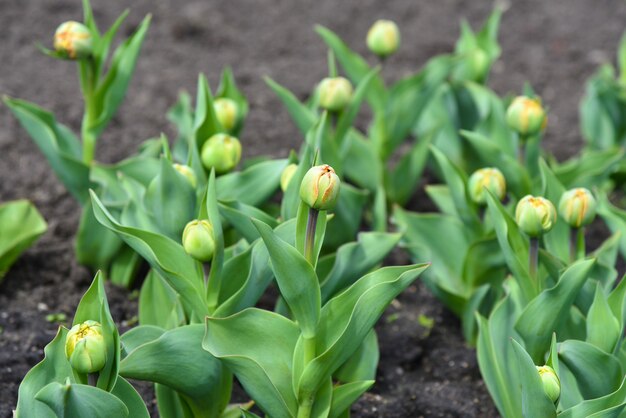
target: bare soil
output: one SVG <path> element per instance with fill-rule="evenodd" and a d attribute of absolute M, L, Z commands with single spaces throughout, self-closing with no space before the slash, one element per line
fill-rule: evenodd
<path fill-rule="evenodd" d="M 197 74 L 204 71 L 215 88 L 222 67 L 232 65 L 238 83 L 250 100 L 251 110 L 242 139 L 245 156 L 261 155 L 284 156 L 303 141 L 282 106 L 261 78 L 267 74 L 304 98 L 326 71 L 325 47 L 312 29 L 317 22 L 334 30 L 352 47 L 365 55 L 364 37 L 370 24 L 378 18 L 392 18 L 400 25 L 403 41 L 401 49 L 386 65 L 385 76 L 390 82 L 415 71 L 432 55 L 451 51 L 458 34 L 458 22 L 465 17 L 475 27 L 487 17 L 493 5 L 492 1 L 445 0 L 433 1 L 320 0 L 316 1 L 264 0 L 200 1 L 94 0 L 95 16 L 101 27 L 106 27 L 128 6 L 132 12 L 122 30 L 129 34 L 147 12 L 154 17 L 126 102 L 98 144 L 98 160 L 112 162 L 131 154 L 142 140 L 172 130 L 164 116 L 182 88 L 194 92 Z M 79 217 L 79 207 L 55 177 L 40 152 L 4 106 L 0 108 L 0 202 L 24 197 L 33 201 L 49 222 L 49 231 L 12 269 L 0 286 L 0 417 L 9 417 L 16 403 L 18 386 L 25 373 L 43 357 L 43 347 L 52 339 L 58 325 L 45 320 L 49 313 L 66 313 L 69 319 L 93 275 L 75 262 L 72 243 Z M 562 159 L 574 154 L 582 144 L 578 126 L 578 104 L 584 90 L 584 82 L 601 62 L 611 60 L 624 27 L 626 4 L 620 0 L 523 1 L 511 2 L 503 18 L 501 30 L 502 57 L 495 67 L 489 83 L 500 93 L 519 92 L 527 79 L 550 107 L 550 120 L 546 145 Z M 353 408 L 354 417 L 498 417 L 481 379 L 473 350 L 465 345 L 456 319 L 418 283 L 398 298 L 377 327 L 382 351 L 378 382 Z M 39 53 L 34 42 L 50 44 L 56 26 L 64 20 L 81 20 L 80 0 L 0 0 L 0 93 L 33 101 L 53 111 L 61 121 L 78 130 L 82 110 L 75 67 L 71 63 L 57 62 Z M 137 314 L 134 293 L 108 286 L 108 295 L 114 317 L 124 331 Z M 429 332 L 416 321 L 420 314 L 435 318 L 434 328 Z M 154 410 L 150 386 L 144 384 L 139 389 Z"/>

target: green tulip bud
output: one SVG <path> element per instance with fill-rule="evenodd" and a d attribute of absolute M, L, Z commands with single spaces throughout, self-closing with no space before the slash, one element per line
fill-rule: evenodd
<path fill-rule="evenodd" d="M 319 105 L 326 110 L 336 112 L 344 109 L 351 102 L 353 91 L 353 87 L 349 80 L 343 77 L 329 77 L 323 79 L 319 85 Z"/>
<path fill-rule="evenodd" d="M 546 366 L 536 366 L 538 372 L 541 379 L 543 385 L 544 391 L 550 400 L 555 404 L 557 404 L 559 400 L 561 392 L 561 386 L 559 378 L 554 370 L 550 366 L 544 365 Z"/>
<path fill-rule="evenodd" d="M 204 166 L 209 170 L 214 167 L 216 173 L 220 174 L 228 172 L 235 168 L 240 161 L 242 149 L 238 139 L 226 134 L 221 133 L 213 135 L 204 144 L 201 151 L 201 159 Z"/>
<path fill-rule="evenodd" d="M 535 135 L 545 128 L 547 121 L 547 117 L 545 112 L 539 99 L 533 99 L 523 96 L 517 96 L 507 109 L 506 117 L 508 125 L 522 136 L 526 136 Z"/>
<path fill-rule="evenodd" d="M 559 214 L 572 228 L 579 228 L 585 226 L 591 223 L 595 217 L 596 213 L 596 200 L 589 190 L 585 188 L 576 188 L 566 191 L 562 196 L 559 203 Z"/>
<path fill-rule="evenodd" d="M 330 210 L 335 206 L 339 193 L 340 181 L 333 168 L 328 165 L 320 165 L 313 167 L 307 171 L 302 181 L 300 189 L 300 197 L 310 207 L 317 210 Z"/>
<path fill-rule="evenodd" d="M 206 220 L 195 220 L 188 223 L 183 230 L 182 243 L 185 251 L 196 260 L 203 262 L 210 261 L 215 250 L 215 243 L 212 225 Z"/>
<path fill-rule="evenodd" d="M 469 178 L 468 185 L 469 194 L 472 201 L 480 205 L 486 204 L 486 200 L 487 198 L 485 189 L 488 190 L 495 195 L 501 200 L 506 196 L 506 181 L 501 171 L 496 168 L 483 168 L 474 172 Z"/>
<path fill-rule="evenodd" d="M 399 30 L 395 22 L 388 20 L 377 20 L 368 31 L 366 41 L 367 45 L 371 52 L 381 57 L 385 57 L 391 55 L 398 49 L 400 42 L 400 35 Z"/>
<path fill-rule="evenodd" d="M 191 186 L 195 189 L 197 185 L 197 178 L 195 173 L 192 168 L 186 165 L 185 165 L 174 163 L 173 166 L 177 172 L 184 176 L 189 182 Z"/>
<path fill-rule="evenodd" d="M 61 24 L 57 29 L 54 36 L 54 46 L 55 50 L 66 58 L 75 59 L 81 59 L 90 56 L 93 51 L 93 44 L 92 35 L 89 29 L 81 23 L 73 21 L 69 21 Z"/>
<path fill-rule="evenodd" d="M 283 171 L 280 178 L 280 186 L 282 191 L 285 192 L 287 189 L 294 175 L 297 170 L 298 166 L 297 164 L 292 163 L 287 166 Z"/>
<path fill-rule="evenodd" d="M 466 58 L 467 60 L 468 67 L 470 70 L 472 80 L 480 80 L 484 79 L 489 68 L 490 61 L 489 57 L 485 51 L 480 48 L 476 48 L 469 52 Z"/>
<path fill-rule="evenodd" d="M 92 320 L 88 320 L 82 323 L 74 325 L 69 331 L 66 338 L 65 350 L 66 356 L 70 363 L 73 369 L 80 373 L 86 374 L 98 372 L 105 366 L 107 349 L 102 332 L 101 324 Z"/>
<path fill-rule="evenodd" d="M 233 100 L 229 98 L 219 98 L 214 101 L 214 108 L 216 116 L 221 125 L 225 130 L 230 131 L 235 127 L 238 121 L 239 117 L 239 111 L 237 103 Z"/>
<path fill-rule="evenodd" d="M 515 213 L 515 218 L 518 225 L 521 230 L 531 237 L 537 237 L 551 230 L 556 222 L 557 217 L 554 205 L 548 200 L 542 197 L 535 197 L 528 194 L 518 202 Z"/>

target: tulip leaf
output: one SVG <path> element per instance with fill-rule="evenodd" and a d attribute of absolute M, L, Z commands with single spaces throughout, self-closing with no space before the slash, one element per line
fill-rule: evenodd
<path fill-rule="evenodd" d="M 323 382 L 354 354 L 387 306 L 392 300 L 415 280 L 429 266 L 426 264 L 397 267 L 388 267 L 377 270 L 364 276 L 343 292 L 333 298 L 322 308 L 320 324 L 316 336 L 316 351 L 319 355 L 305 367 L 299 381 L 297 392 L 299 397 L 304 394 L 315 393 Z"/>
<path fill-rule="evenodd" d="M 622 382 L 624 375 L 619 361 L 613 356 L 586 342 L 575 340 L 568 340 L 559 344 L 558 350 L 560 360 L 575 376 L 581 393 L 585 399 L 593 399 L 601 397 L 611 393 L 617 390 Z"/>
<path fill-rule="evenodd" d="M 608 353 L 612 353 L 623 332 L 623 328 L 620 328 L 620 322 L 613 314 L 609 305 L 607 298 L 601 285 L 597 283 L 594 299 L 587 315 L 586 327 L 587 335 L 586 341 L 594 345 L 600 349 Z"/>
<path fill-rule="evenodd" d="M 202 344 L 203 348 L 222 361 L 235 375 L 246 391 L 265 413 L 271 413 L 273 418 L 294 418 L 298 405 L 291 383 L 293 350 L 300 332 L 297 325 L 287 318 L 274 313 L 253 308 L 249 308 L 227 318 L 206 318 L 206 334 Z"/>
<path fill-rule="evenodd" d="M 566 320 L 573 302 L 584 284 L 595 261 L 594 259 L 576 261 L 564 272 L 555 286 L 544 291 L 526 306 L 516 323 L 515 327 L 525 343 L 527 351 L 536 362 L 542 359 L 549 346 L 552 333 L 560 334 L 559 330 Z"/>
<path fill-rule="evenodd" d="M 626 379 L 622 381 L 620 388 L 614 392 L 605 396 L 590 400 L 584 401 L 570 408 L 565 410 L 559 414 L 559 418 L 618 418 L 626 406 Z"/>
<path fill-rule="evenodd" d="M 160 338 L 166 331 L 166 329 L 152 325 L 140 325 L 129 330 L 123 334 L 120 338 L 122 349 L 122 360 L 130 353 L 142 345 Z"/>
<path fill-rule="evenodd" d="M 140 325 L 152 325 L 167 329 L 175 328 L 185 322 L 185 315 L 180 302 L 179 297 L 171 286 L 156 271 L 151 269 L 143 282 L 139 296 L 139 314 L 138 316 Z"/>
<path fill-rule="evenodd" d="M 344 157 L 345 161 L 351 162 L 345 165 L 344 169 L 345 175 L 352 182 L 361 188 L 374 192 L 381 183 L 382 185 L 384 168 L 382 163 L 373 146 L 371 141 L 356 130 L 352 130 L 348 132 L 349 137 L 347 141 L 349 147 Z M 395 178 L 392 173 L 392 179 L 389 180 L 387 189 L 392 193 L 392 187 L 401 188 L 394 182 Z M 393 173 L 399 172 L 404 170 L 405 159 L 403 158 Z M 408 183 L 405 177 L 402 180 Z"/>
<path fill-rule="evenodd" d="M 366 391 L 374 384 L 374 380 L 368 380 L 364 381 L 358 381 L 345 384 L 334 387 L 333 391 L 332 400 L 329 418 L 341 418 L 345 412 L 349 410 L 350 406 Z"/>
<path fill-rule="evenodd" d="M 333 378 L 341 382 L 346 383 L 369 380 L 374 381 L 376 376 L 376 371 L 378 366 L 380 354 L 376 332 L 372 329 L 367 335 L 360 346 L 354 354 L 334 373 Z"/>
<path fill-rule="evenodd" d="M 216 95 L 217 98 L 228 98 L 234 101 L 237 105 L 238 113 L 237 117 L 238 121 L 236 125 L 233 129 L 233 134 L 238 137 L 243 127 L 243 123 L 248 113 L 249 107 L 248 102 L 245 97 L 239 89 L 236 84 L 231 67 L 228 67 L 223 70 L 220 83 L 217 90 Z"/>
<path fill-rule="evenodd" d="M 260 237 L 250 220 L 252 218 L 260 220 L 274 228 L 278 225 L 278 221 L 274 218 L 256 207 L 235 201 L 220 201 L 218 204 L 220 215 L 239 232 L 250 244 Z"/>
<path fill-rule="evenodd" d="M 122 246 L 111 261 L 108 271 L 108 276 L 113 284 L 127 288 L 131 287 L 139 269 L 143 262 L 143 261 L 139 255 L 127 245 L 123 244 Z M 103 227 L 100 226 L 104 231 L 111 232 Z M 93 210 L 91 207 L 90 209 L 93 214 Z"/>
<path fill-rule="evenodd" d="M 400 205 L 406 205 L 413 194 L 425 168 L 428 158 L 430 148 L 432 141 L 432 136 L 426 136 L 414 142 L 409 151 L 404 154 L 398 163 L 386 178 L 386 188 L 389 200 Z"/>
<path fill-rule="evenodd" d="M 0 205 L 0 281 L 10 267 L 24 251 L 28 248 L 42 235 L 46 232 L 47 228 L 46 222 L 33 204 L 26 200 L 17 200 Z"/>
<path fill-rule="evenodd" d="M 121 377 L 118 377 L 116 384 L 111 393 L 123 402 L 128 409 L 129 413 L 128 416 L 134 418 L 151 418 L 142 398 L 133 386 L 128 381 Z"/>
<path fill-rule="evenodd" d="M 265 76 L 265 81 L 268 85 L 275 93 L 283 103 L 290 115 L 292 119 L 303 135 L 306 135 L 316 122 L 316 114 L 298 100 L 298 99 L 294 94 L 284 87 L 280 85 L 270 78 Z"/>
<path fill-rule="evenodd" d="M 239 172 L 234 172 L 220 176 L 216 179 L 217 197 L 220 201 L 237 201 L 252 206 L 258 206 L 268 200 L 275 192 L 278 189 L 282 172 L 288 163 L 288 159 L 280 159 L 261 162 Z"/>
<path fill-rule="evenodd" d="M 553 256 L 557 256 L 564 261 L 569 261 L 570 254 L 569 253 L 570 227 L 564 220 L 557 217 L 556 223 L 549 233 L 544 236 L 543 240 L 545 247 Z M 566 190 L 542 158 L 539 163 L 542 186 L 542 191 L 541 195 L 550 201 L 556 203 L 560 202 L 561 197 Z"/>
<path fill-rule="evenodd" d="M 295 318 L 301 327 L 303 335 L 307 338 L 314 336 L 319 322 L 321 301 L 320 289 L 318 279 L 310 263 L 293 247 L 278 237 L 269 226 L 257 220 L 253 220 L 268 250 L 272 263 L 272 268 L 282 295 L 289 306 Z"/>
<path fill-rule="evenodd" d="M 89 385 L 53 382 L 47 385 L 37 393 L 36 399 L 45 404 L 55 413 L 58 418 L 90 417 L 97 418 L 101 418 L 118 417 L 122 418 L 129 417 L 129 411 L 125 404 L 116 396 L 104 390 Z"/>
<path fill-rule="evenodd" d="M 198 150 L 201 150 L 204 143 L 213 135 L 225 131 L 217 119 L 214 107 L 214 99 L 207 80 L 205 74 L 200 74 L 198 78 L 197 88 L 196 107 L 194 115 L 195 116 L 193 124 L 194 131 L 195 145 Z"/>
<path fill-rule="evenodd" d="M 345 182 L 340 183 L 340 191 L 336 206 L 332 212 L 334 215 L 327 225 L 324 241 L 324 248 L 329 250 L 337 248 L 344 243 L 352 241 L 357 234 L 361 226 L 361 222 L 368 198 L 368 192 L 356 188 Z"/>
<path fill-rule="evenodd" d="M 98 269 L 106 269 L 111 261 L 122 247 L 123 243 L 114 233 L 103 226 L 97 221 L 93 213 L 91 204 L 88 200 L 83 207 L 76 239 L 76 257 L 80 263 Z"/>

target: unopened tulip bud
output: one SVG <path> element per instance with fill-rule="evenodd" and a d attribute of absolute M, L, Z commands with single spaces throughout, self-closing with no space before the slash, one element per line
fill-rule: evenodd
<path fill-rule="evenodd" d="M 555 404 L 557 404 L 559 400 L 561 392 L 561 386 L 559 378 L 556 373 L 551 367 L 546 365 L 547 366 L 536 366 L 538 372 L 541 379 L 543 385 L 544 391 L 550 400 Z"/>
<path fill-rule="evenodd" d="M 197 185 L 197 178 L 195 173 L 192 168 L 186 165 L 179 164 L 175 163 L 173 166 L 177 172 L 184 176 L 189 182 L 191 186 L 195 189 Z"/>
<path fill-rule="evenodd" d="M 351 101 L 353 92 L 353 87 L 349 80 L 343 77 L 329 77 L 322 80 L 319 86 L 319 105 L 326 110 L 335 112 L 343 110 Z"/>
<path fill-rule="evenodd" d="M 472 80 L 482 80 L 486 77 L 490 62 L 489 57 L 485 51 L 480 48 L 476 48 L 469 52 L 466 58 L 467 60 L 468 67 L 470 71 Z"/>
<path fill-rule="evenodd" d="M 556 222 L 557 217 L 554 205 L 548 200 L 542 197 L 535 197 L 528 194 L 518 202 L 515 213 L 515 220 L 521 230 L 531 237 L 535 238 L 551 230 Z"/>
<path fill-rule="evenodd" d="M 106 362 L 106 355 L 107 349 L 102 332 L 101 324 L 92 320 L 88 320 L 82 323 L 74 325 L 67 334 L 65 348 L 66 357 L 75 371 L 85 374 L 94 373 L 102 370 Z"/>
<path fill-rule="evenodd" d="M 197 260 L 203 262 L 210 261 L 215 250 L 215 243 L 212 225 L 206 220 L 195 220 L 188 223 L 183 231 L 182 242 L 184 250 L 191 256 Z"/>
<path fill-rule="evenodd" d="M 559 208 L 559 214 L 572 228 L 579 228 L 585 226 L 592 222 L 596 214 L 596 200 L 589 190 L 585 188 L 576 188 L 565 192 L 560 199 Z"/>
<path fill-rule="evenodd" d="M 381 57 L 385 57 L 391 55 L 398 49 L 400 42 L 400 35 L 399 30 L 395 22 L 388 20 L 377 20 L 368 31 L 366 42 L 371 52 Z"/>
<path fill-rule="evenodd" d="M 225 130 L 230 131 L 236 126 L 239 118 L 239 112 L 237 103 L 233 100 L 229 98 L 219 98 L 214 101 L 214 108 L 216 116 L 221 125 Z"/>
<path fill-rule="evenodd" d="M 89 29 L 81 23 L 73 21 L 68 21 L 60 25 L 57 29 L 54 36 L 54 47 L 57 52 L 70 59 L 81 59 L 90 56 L 93 51 L 93 44 L 92 35 Z"/>
<path fill-rule="evenodd" d="M 486 204 L 487 195 L 486 194 L 486 190 L 492 193 L 501 200 L 506 196 L 506 181 L 501 171 L 496 168 L 483 168 L 474 172 L 470 177 L 468 183 L 468 189 L 470 197 L 474 202 L 480 205 Z"/>
<path fill-rule="evenodd" d="M 204 144 L 201 151 L 201 159 L 204 166 L 209 170 L 214 167 L 216 173 L 220 174 L 228 172 L 234 169 L 240 161 L 242 149 L 239 140 L 232 136 L 221 133 L 213 135 Z"/>
<path fill-rule="evenodd" d="M 294 175 L 297 170 L 298 166 L 297 164 L 292 163 L 287 166 L 283 171 L 280 178 L 280 186 L 282 191 L 285 192 L 287 189 Z"/>
<path fill-rule="evenodd" d="M 331 210 L 335 205 L 338 197 L 340 185 L 340 181 L 333 168 L 328 165 L 315 166 L 308 170 L 302 181 L 300 189 L 300 197 L 310 207 L 317 210 Z"/>
<path fill-rule="evenodd" d="M 534 99 L 523 96 L 517 96 L 507 109 L 506 117 L 508 125 L 514 130 L 524 137 L 534 135 L 538 133 L 544 128 L 547 121 L 546 114 L 539 99 Z"/>

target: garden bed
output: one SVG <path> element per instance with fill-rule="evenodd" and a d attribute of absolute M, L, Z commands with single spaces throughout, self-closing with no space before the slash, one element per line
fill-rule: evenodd
<path fill-rule="evenodd" d="M 220 5 L 195 0 L 181 5 L 173 0 L 157 2 L 135 1 L 126 29 L 129 33 L 146 13 L 154 14 L 154 23 L 148 35 L 125 103 L 99 143 L 98 155 L 111 162 L 130 154 L 143 139 L 173 130 L 163 116 L 181 88 L 193 91 L 198 72 L 205 72 L 214 87 L 221 68 L 229 64 L 252 107 L 242 139 L 245 156 L 264 154 L 284 156 L 302 141 L 282 105 L 261 78 L 269 75 L 302 97 L 325 73 L 324 46 L 312 29 L 314 22 L 328 26 L 359 52 L 365 52 L 364 35 L 373 20 L 384 16 L 398 21 L 404 45 L 385 67 L 385 77 L 391 80 L 416 70 L 432 55 L 451 50 L 458 33 L 458 20 L 464 16 L 473 24 L 484 21 L 492 2 L 445 1 L 434 4 L 406 0 L 387 3 L 356 0 L 350 2 L 312 1 L 306 6 L 285 0 L 233 2 Z M 46 321 L 48 314 L 65 313 L 69 319 L 93 275 L 74 261 L 72 241 L 79 216 L 79 207 L 52 174 L 42 155 L 4 106 L 0 114 L 0 201 L 27 197 L 35 203 L 49 223 L 49 231 L 14 267 L 0 286 L 0 417 L 9 417 L 16 402 L 19 383 L 27 371 L 41 359 L 43 348 L 55 335 L 57 324 Z M 520 90 L 524 81 L 529 80 L 550 108 L 551 123 L 546 136 L 547 147 L 563 159 L 580 147 L 577 108 L 584 80 L 594 72 L 599 62 L 611 58 L 623 29 L 626 7 L 621 1 L 606 1 L 599 6 L 583 0 L 559 4 L 538 1 L 518 3 L 504 14 L 500 35 L 503 54 L 493 71 L 491 85 L 500 93 Z M 378 383 L 353 407 L 354 417 L 490 417 L 497 415 L 480 377 L 473 350 L 465 346 L 458 322 L 420 283 L 399 297 L 378 325 L 381 353 Z M 33 42 L 48 43 L 59 21 L 81 18 L 81 5 L 75 0 L 18 2 L 9 0 L 0 3 L 0 50 L 5 64 L 0 69 L 0 92 L 34 101 L 54 111 L 62 121 L 75 128 L 80 125 L 81 107 L 73 64 L 52 61 L 38 52 Z M 107 290 L 113 316 L 123 331 L 135 320 L 136 304 L 132 293 L 109 286 Z M 126 5 L 124 1 L 94 2 L 96 17 L 106 27 Z M 431 332 L 418 323 L 420 314 L 435 320 Z M 423 209 L 428 206 L 416 199 L 411 209 Z M 142 385 L 144 397 L 151 398 L 149 385 Z"/>

